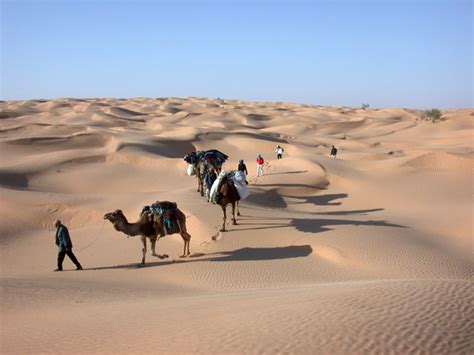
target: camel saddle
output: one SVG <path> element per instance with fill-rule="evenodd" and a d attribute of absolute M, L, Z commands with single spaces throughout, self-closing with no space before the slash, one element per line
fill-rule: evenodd
<path fill-rule="evenodd" d="M 158 201 L 149 206 L 149 212 L 161 220 L 162 229 L 160 232 L 161 236 L 177 233 L 181 233 L 181 228 L 178 217 L 177 212 L 177 204 L 173 202 L 165 201 Z"/>

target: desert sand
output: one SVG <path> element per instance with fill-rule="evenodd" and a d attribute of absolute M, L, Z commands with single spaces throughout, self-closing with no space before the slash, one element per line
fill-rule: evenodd
<path fill-rule="evenodd" d="M 443 110 L 445 120 L 436 124 L 422 119 L 423 111 L 407 109 L 363 109 L 201 98 L 138 98 L 134 99 L 62 99 L 1 102 L 0 139 L 1 353 L 322 353 L 326 354 L 411 353 L 474 353 L 473 219 L 474 109 Z M 247 161 L 251 195 L 239 204 L 242 215 L 235 227 L 228 219 L 227 233 L 219 232 L 223 217 L 220 207 L 209 203 L 196 192 L 196 178 L 187 176 L 183 156 L 190 151 L 216 148 L 231 156 L 223 168 L 236 169 L 239 158 Z M 138 268 L 141 257 L 140 237 L 127 238 L 102 219 L 105 213 L 121 208 L 130 221 L 136 221 L 143 206 L 159 200 L 176 201 L 187 217 L 192 257 L 179 259 L 183 244 L 180 235 L 168 236 L 157 243 L 157 252 L 170 255 L 162 261 L 148 254 L 146 267 Z M 57 252 L 52 222 L 60 218 L 70 229 L 75 253 L 85 269 L 78 272 L 66 256 L 63 272 L 54 272 Z M 259 152 L 266 159 L 264 176 L 256 178 L 255 157 Z M 277 161 L 274 152 L 277 143 L 285 148 L 283 159 Z M 332 144 L 339 148 L 336 160 L 328 157 Z"/>

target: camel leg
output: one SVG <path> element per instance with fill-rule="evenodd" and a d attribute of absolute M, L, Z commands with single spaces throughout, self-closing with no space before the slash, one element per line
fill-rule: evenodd
<path fill-rule="evenodd" d="M 190 255 L 189 247 L 191 236 L 190 234 L 185 231 L 182 231 L 181 234 L 182 239 L 183 238 L 184 243 L 184 247 L 183 254 L 179 257 L 186 257 Z"/>
<path fill-rule="evenodd" d="M 156 253 L 155 249 L 157 238 L 156 236 L 152 238 L 150 238 L 151 246 L 151 251 L 152 251 L 151 255 L 154 256 L 159 256 Z"/>
<path fill-rule="evenodd" d="M 191 236 L 190 234 L 186 232 L 187 236 L 188 236 L 187 243 L 187 255 L 190 255 L 190 242 Z"/>
<path fill-rule="evenodd" d="M 223 223 L 222 227 L 220 231 L 223 232 L 225 232 L 225 228 L 226 216 L 226 206 L 222 206 L 223 214 Z"/>
<path fill-rule="evenodd" d="M 232 215 L 233 225 L 237 225 L 237 222 L 235 216 L 236 202 L 232 203 Z"/>
<path fill-rule="evenodd" d="M 151 242 L 152 256 L 158 257 L 159 259 L 163 259 L 168 257 L 168 255 L 167 254 L 163 254 L 161 255 L 156 253 L 155 248 L 156 242 L 160 239 L 155 236 L 152 240 L 151 238 Z"/>
<path fill-rule="evenodd" d="M 239 208 L 238 200 L 236 203 L 237 212 L 237 216 L 241 216 Z"/>
<path fill-rule="evenodd" d="M 141 266 L 145 264 L 145 259 L 147 248 L 146 242 L 146 238 L 145 236 L 141 236 L 142 244 L 143 242 L 142 255 L 142 260 L 140 265 L 138 266 Z"/>

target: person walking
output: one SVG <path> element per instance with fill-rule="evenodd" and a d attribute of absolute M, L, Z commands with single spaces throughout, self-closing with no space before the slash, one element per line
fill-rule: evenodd
<path fill-rule="evenodd" d="M 282 159 L 282 157 L 284 150 L 280 145 L 277 145 L 275 152 L 277 155 L 277 159 Z"/>
<path fill-rule="evenodd" d="M 76 266 L 76 270 L 83 270 L 81 265 L 73 253 L 72 250 L 73 245 L 67 228 L 66 226 L 62 224 L 60 220 L 55 220 L 54 225 L 56 228 L 55 243 L 58 247 L 57 268 L 53 271 L 62 271 L 63 269 L 62 264 L 66 255 L 67 255 Z"/>
<path fill-rule="evenodd" d="M 337 150 L 334 145 L 332 145 L 332 149 L 331 150 L 330 155 L 332 158 L 336 158 Z"/>
<path fill-rule="evenodd" d="M 241 171 L 245 173 L 245 175 L 249 175 L 248 174 L 247 168 L 244 162 L 244 160 L 239 160 L 238 169 L 238 171 Z"/>
<path fill-rule="evenodd" d="M 205 177 L 206 191 L 206 193 L 207 201 L 210 202 L 210 194 L 211 188 L 213 184 L 217 178 L 217 176 L 214 169 L 211 167 L 210 167 Z"/>
<path fill-rule="evenodd" d="M 257 177 L 262 176 L 263 176 L 263 170 L 264 160 L 260 153 L 258 155 L 256 160 L 257 164 Z"/>

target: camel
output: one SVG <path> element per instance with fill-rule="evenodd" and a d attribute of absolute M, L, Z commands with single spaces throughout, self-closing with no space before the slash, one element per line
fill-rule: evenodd
<path fill-rule="evenodd" d="M 229 156 L 217 150 L 213 149 L 209 150 L 207 150 L 204 155 L 205 160 L 206 159 L 208 166 L 212 167 L 214 170 L 217 176 L 221 173 L 222 169 L 222 165 L 229 157 Z M 209 158 L 205 157 L 209 154 L 210 156 L 214 155 L 214 158 Z M 216 158 L 216 156 L 221 158 Z"/>
<path fill-rule="evenodd" d="M 188 154 L 184 157 L 185 161 L 193 166 L 194 175 L 196 176 L 198 184 L 197 191 L 201 193 L 201 196 L 204 196 L 203 186 L 204 178 L 204 172 L 206 171 L 206 167 L 204 166 L 205 162 L 204 160 L 200 159 L 199 160 L 199 156 L 203 154 L 200 152 L 192 152 Z"/>
<path fill-rule="evenodd" d="M 142 253 L 142 260 L 140 266 L 144 265 L 147 248 L 146 238 L 150 239 L 151 245 L 152 255 L 160 258 L 161 259 L 168 257 L 166 254 L 162 255 L 156 254 L 155 247 L 157 240 L 165 236 L 162 232 L 163 230 L 163 223 L 160 217 L 149 213 L 143 213 L 138 221 L 134 223 L 129 223 L 127 219 L 121 210 L 115 210 L 114 212 L 106 213 L 103 217 L 111 222 L 116 230 L 122 232 L 128 236 L 135 236 L 140 235 L 143 244 Z M 181 210 L 177 209 L 176 213 L 178 220 L 180 229 L 179 233 L 183 239 L 184 243 L 184 247 L 183 254 L 179 257 L 186 257 L 190 255 L 189 247 L 191 236 L 186 229 L 186 218 L 184 214 Z"/>
<path fill-rule="evenodd" d="M 222 170 L 222 165 L 219 165 L 217 161 L 213 160 L 205 159 L 206 154 L 210 154 L 214 153 L 220 154 L 226 160 L 228 156 L 216 150 L 210 150 L 204 151 L 192 152 L 188 154 L 183 159 L 194 167 L 194 174 L 197 178 L 198 182 L 197 192 L 200 192 L 201 196 L 204 196 L 204 182 L 206 174 L 209 168 L 212 168 L 218 176 Z"/>
<path fill-rule="evenodd" d="M 201 196 L 204 196 L 204 184 L 206 173 L 208 169 L 208 165 L 206 161 L 202 160 L 197 162 L 194 166 L 194 171 L 196 176 L 198 180 L 198 190 L 196 191 L 200 192 Z"/>
<path fill-rule="evenodd" d="M 237 209 L 237 215 L 240 216 L 240 212 L 238 206 L 238 202 L 240 199 L 239 195 L 236 189 L 232 184 L 225 180 L 222 184 L 219 189 L 219 193 L 220 197 L 217 202 L 218 205 L 220 205 L 223 211 L 223 224 L 220 230 L 222 232 L 226 231 L 225 227 L 226 219 L 226 209 L 228 204 L 232 204 L 232 221 L 233 225 L 238 225 L 235 216 L 235 212 Z"/>

